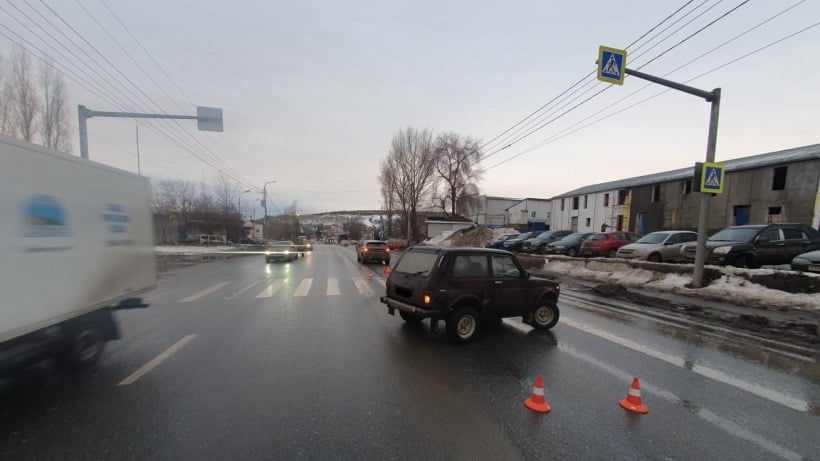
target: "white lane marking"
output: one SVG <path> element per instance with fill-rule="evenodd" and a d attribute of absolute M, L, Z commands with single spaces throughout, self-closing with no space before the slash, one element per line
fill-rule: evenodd
<path fill-rule="evenodd" d="M 327 288 L 326 295 L 331 296 L 340 295 L 339 283 L 337 278 L 329 278 L 327 282 Z"/>
<path fill-rule="evenodd" d="M 129 385 L 133 383 L 166 360 L 192 340 L 197 335 L 189 334 L 184 337 L 175 344 L 170 347 L 123 380 L 117 385 L 122 386 Z"/>
<path fill-rule="evenodd" d="M 357 288 L 360 294 L 365 295 L 372 295 L 373 293 L 368 284 L 368 281 L 360 278 L 355 278 L 354 281 Z"/>
<path fill-rule="evenodd" d="M 230 284 L 229 282 L 222 282 L 214 285 L 208 288 L 202 290 L 179 300 L 178 302 L 183 303 L 193 302 L 206 296 Z"/>
<path fill-rule="evenodd" d="M 256 295 L 256 298 L 269 298 L 273 296 L 273 294 L 283 286 L 284 280 L 278 279 L 280 280 L 276 280 L 271 284 L 263 291 Z"/>
<path fill-rule="evenodd" d="M 293 295 L 294 296 L 307 296 L 312 284 L 313 280 L 312 278 L 306 278 L 301 281 Z"/>
<path fill-rule="evenodd" d="M 691 363 L 683 358 L 655 350 L 632 340 L 620 337 L 590 325 L 564 317 L 560 322 L 566 325 L 590 334 L 597 336 L 624 347 L 679 367 L 684 368 L 708 378 L 743 390 L 768 400 L 802 412 L 807 412 L 809 408 L 809 402 L 800 399 L 754 383 L 748 382 L 715 369 Z"/>
<path fill-rule="evenodd" d="M 784 459 L 798 461 L 806 458 L 801 455 L 746 429 L 727 419 L 718 415 L 703 407 L 697 407 L 692 413 L 729 434 L 743 439 Z M 630 382 L 634 375 L 587 355 L 568 345 L 559 342 L 558 348 L 578 359 L 598 368 L 611 375 L 625 382 Z M 673 393 L 643 380 L 641 384 L 642 389 L 661 398 L 678 405 L 683 404 L 685 400 Z"/>
<path fill-rule="evenodd" d="M 255 286 L 261 282 L 261 280 L 257 280 L 242 288 L 226 297 L 226 300 L 230 300 L 234 298 Z"/>

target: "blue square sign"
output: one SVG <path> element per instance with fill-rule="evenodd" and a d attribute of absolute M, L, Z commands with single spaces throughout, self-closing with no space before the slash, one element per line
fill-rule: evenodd
<path fill-rule="evenodd" d="M 626 51 L 602 46 L 599 47 L 598 72 L 597 78 L 602 81 L 622 85 L 625 75 L 626 55 Z"/>

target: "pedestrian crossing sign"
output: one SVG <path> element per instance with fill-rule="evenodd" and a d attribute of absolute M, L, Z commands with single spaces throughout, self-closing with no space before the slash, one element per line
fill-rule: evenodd
<path fill-rule="evenodd" d="M 626 68 L 626 50 L 622 50 L 601 46 L 599 47 L 597 79 L 602 81 L 615 84 L 622 85 L 624 79 Z"/>
<path fill-rule="evenodd" d="M 725 165 L 721 163 L 711 163 L 707 162 L 703 164 L 700 183 L 700 191 L 705 193 L 722 194 L 724 189 L 724 182 Z"/>

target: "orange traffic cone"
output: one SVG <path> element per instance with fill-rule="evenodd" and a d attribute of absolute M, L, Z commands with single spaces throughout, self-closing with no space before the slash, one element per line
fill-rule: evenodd
<path fill-rule="evenodd" d="M 628 393 L 627 398 L 619 401 L 620 406 L 629 411 L 644 414 L 648 413 L 648 407 L 643 404 L 640 392 L 640 386 L 638 377 L 634 377 L 631 387 Z"/>
<path fill-rule="evenodd" d="M 391 266 L 387 265 L 387 266 L 384 271 L 384 274 L 387 275 L 391 274 L 392 272 Z"/>
<path fill-rule="evenodd" d="M 372 273 L 369 273 L 368 277 L 368 281 L 373 281 L 374 279 L 374 277 Z"/>
<path fill-rule="evenodd" d="M 524 401 L 526 407 L 534 411 L 544 413 L 548 413 L 551 409 L 550 405 L 545 401 L 544 394 L 543 381 L 541 375 L 538 375 L 533 390 L 532 396 Z"/>

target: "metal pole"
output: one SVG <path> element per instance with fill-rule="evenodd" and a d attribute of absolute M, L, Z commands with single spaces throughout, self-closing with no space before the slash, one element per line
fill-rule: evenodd
<path fill-rule="evenodd" d="M 137 163 L 138 169 L 138 174 L 141 175 L 140 156 L 139 132 L 138 120 L 135 120 L 136 136 Z"/>
<path fill-rule="evenodd" d="M 693 287 L 698 288 L 702 287 L 705 258 L 707 231 L 708 233 L 708 220 L 711 194 L 707 193 L 701 192 L 701 201 L 699 213 L 697 246 L 694 272 L 693 277 Z M 721 89 L 716 87 L 712 93 L 710 120 L 707 147 L 706 162 L 714 162 L 716 147 Z"/>
<path fill-rule="evenodd" d="M 88 149 L 87 126 L 86 120 L 88 119 L 87 108 L 83 105 L 78 105 L 79 133 L 79 137 L 81 158 L 88 160 Z"/>

